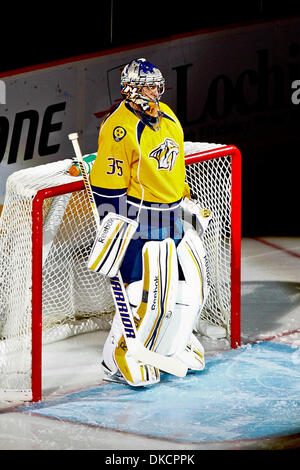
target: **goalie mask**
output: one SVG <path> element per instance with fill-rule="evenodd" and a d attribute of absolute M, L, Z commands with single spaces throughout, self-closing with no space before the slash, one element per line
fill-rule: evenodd
<path fill-rule="evenodd" d="M 125 97 L 127 101 L 130 101 L 140 106 L 142 111 L 147 114 L 154 117 L 158 116 L 159 108 L 159 101 L 165 89 L 165 81 L 159 69 L 143 58 L 133 60 L 125 66 L 121 74 L 121 92 Z"/>

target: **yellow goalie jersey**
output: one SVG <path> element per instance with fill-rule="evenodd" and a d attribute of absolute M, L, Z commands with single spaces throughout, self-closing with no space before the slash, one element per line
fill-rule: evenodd
<path fill-rule="evenodd" d="M 122 101 L 118 106 L 103 122 L 100 129 L 97 156 L 90 174 L 90 180 L 95 196 L 109 198 L 119 197 L 126 194 L 128 202 L 133 204 L 142 202 L 146 204 L 168 204 L 170 208 L 176 206 L 185 194 L 185 172 L 183 138 L 183 130 L 176 116 L 166 104 L 160 103 L 161 114 L 158 126 L 155 130 L 142 121 L 126 101 Z"/>

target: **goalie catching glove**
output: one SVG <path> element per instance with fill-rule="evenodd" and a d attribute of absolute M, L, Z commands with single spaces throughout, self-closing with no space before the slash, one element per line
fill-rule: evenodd
<path fill-rule="evenodd" d="M 183 214 L 182 215 L 183 221 L 190 223 L 195 229 L 201 238 L 207 228 L 212 218 L 212 214 L 210 210 L 206 208 L 201 209 L 198 204 L 191 200 L 186 197 L 181 201 L 180 205 L 182 209 Z"/>

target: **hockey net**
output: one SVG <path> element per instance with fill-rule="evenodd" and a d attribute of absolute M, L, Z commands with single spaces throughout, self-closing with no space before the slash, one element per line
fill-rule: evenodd
<path fill-rule="evenodd" d="M 109 330 L 114 308 L 108 280 L 86 268 L 86 261 L 95 236 L 96 227 L 81 177 L 72 178 L 67 171 L 73 160 L 67 159 L 15 172 L 8 178 L 4 205 L 0 221 L 0 399 L 41 399 L 41 378 L 42 344 L 57 341 L 73 335 L 98 330 Z M 212 144 L 185 142 L 187 181 L 190 185 L 192 196 L 203 207 L 212 210 L 213 218 L 203 238 L 209 262 L 211 288 L 209 297 L 200 319 L 223 328 L 232 348 L 240 345 L 240 164 L 240 153 L 236 147 Z"/>

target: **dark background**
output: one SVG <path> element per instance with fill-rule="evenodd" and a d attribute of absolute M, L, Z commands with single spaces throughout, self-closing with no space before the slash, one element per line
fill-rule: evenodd
<path fill-rule="evenodd" d="M 256 21 L 264 22 L 269 20 L 300 16 L 300 1 L 285 0 L 279 3 L 266 0 L 238 1 L 190 1 L 178 2 L 170 1 L 152 2 L 108 0 L 96 2 L 56 3 L 50 2 L 6 4 L 2 6 L 0 30 L 1 48 L 0 72 L 108 49 L 151 40 L 156 40 L 187 32 L 226 25 Z M 242 198 L 242 236 L 300 236 L 299 223 L 299 189 L 300 163 L 299 110 L 294 110 L 294 136 L 280 135 L 279 131 L 274 132 L 274 141 L 255 146 L 245 143 L 238 136 L 227 142 L 225 135 L 219 142 L 237 145 L 243 154 Z"/>
<path fill-rule="evenodd" d="M 1 57 L 0 72 L 22 67 L 98 51 L 109 48 L 122 46 L 148 40 L 164 38 L 181 33 L 202 29 L 257 20 L 263 21 L 300 15 L 300 0 L 285 0 L 281 2 L 266 0 L 193 0 L 187 0 L 179 2 L 167 0 L 154 2 L 145 1 L 97 0 L 99 1 L 63 2 L 6 2 L 1 12 L 0 32 L 1 44 Z"/>

